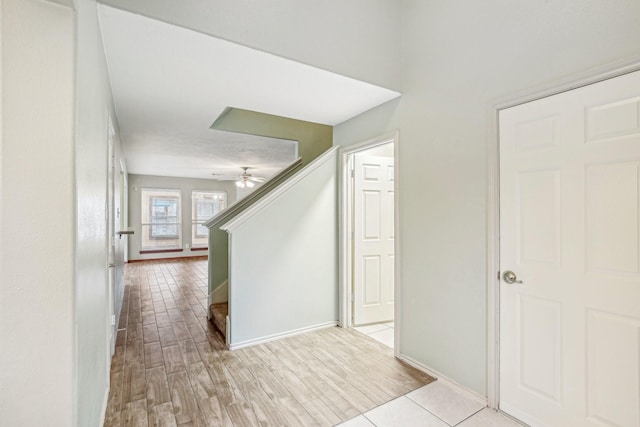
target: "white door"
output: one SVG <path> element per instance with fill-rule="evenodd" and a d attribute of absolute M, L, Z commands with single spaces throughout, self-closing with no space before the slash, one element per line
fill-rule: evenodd
<path fill-rule="evenodd" d="M 353 224 L 354 236 L 354 266 L 354 283 L 353 287 L 354 303 L 353 309 L 355 325 L 389 321 L 393 320 L 394 312 L 394 159 L 389 157 L 377 157 L 356 153 L 354 165 L 354 220 Z"/>
<path fill-rule="evenodd" d="M 500 300 L 500 409 L 533 426 L 605 426 L 640 427 L 640 196 L 640 71 L 505 110 L 500 113 L 500 253 L 501 275 Z M 522 283 L 508 284 L 504 277 L 506 270 L 512 270 Z"/>

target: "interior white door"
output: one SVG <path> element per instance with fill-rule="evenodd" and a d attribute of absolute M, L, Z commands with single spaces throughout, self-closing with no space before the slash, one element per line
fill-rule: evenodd
<path fill-rule="evenodd" d="M 640 177 L 640 71 L 504 110 L 499 115 L 500 129 L 500 409 L 533 426 L 640 426 Z M 504 276 L 507 270 L 512 270 L 522 283 L 508 284 Z"/>
<path fill-rule="evenodd" d="M 393 320 L 394 312 L 394 159 L 390 157 L 379 157 L 356 154 L 354 164 L 354 209 L 353 214 L 354 246 L 353 244 L 354 262 L 353 268 L 354 276 L 353 293 L 354 297 L 353 316 L 355 325 L 389 321 Z"/>

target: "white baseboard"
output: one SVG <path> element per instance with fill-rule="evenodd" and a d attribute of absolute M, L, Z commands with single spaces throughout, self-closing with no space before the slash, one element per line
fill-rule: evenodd
<path fill-rule="evenodd" d="M 227 348 L 230 349 L 230 338 L 231 334 L 230 329 L 230 319 L 228 315 L 227 315 L 225 319 L 225 343 Z"/>
<path fill-rule="evenodd" d="M 245 341 L 237 343 L 229 343 L 229 350 L 236 350 L 242 348 L 264 343 L 312 331 L 336 326 L 338 322 L 336 321 L 328 322 L 307 327 L 297 329 L 280 333 L 258 338 Z"/>
<path fill-rule="evenodd" d="M 108 400 L 110 391 L 110 385 L 109 383 L 106 389 L 104 397 L 103 402 L 100 421 L 99 426 L 103 426 L 106 420 L 106 412 L 108 404 Z"/>
<path fill-rule="evenodd" d="M 474 399 L 478 399 L 487 404 L 487 397 L 480 394 L 473 390 L 461 385 L 455 381 L 438 372 L 407 356 L 402 354 L 395 356 L 400 360 L 408 364 L 421 371 L 422 371 L 435 378 L 440 382 L 447 385 L 463 394 L 465 394 Z"/>

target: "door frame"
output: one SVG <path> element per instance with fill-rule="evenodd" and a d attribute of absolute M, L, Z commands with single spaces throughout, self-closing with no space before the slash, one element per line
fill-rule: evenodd
<path fill-rule="evenodd" d="M 352 327 L 352 308 L 351 304 L 352 292 L 352 244 L 351 235 L 353 230 L 350 222 L 352 206 L 349 200 L 352 192 L 350 174 L 350 160 L 353 155 L 366 150 L 390 143 L 394 143 L 394 326 L 395 330 L 394 339 L 394 353 L 398 356 L 400 347 L 400 332 L 401 325 L 399 313 L 401 304 L 400 239 L 400 221 L 399 208 L 400 204 L 399 177 L 399 135 L 398 130 L 364 141 L 339 148 L 338 162 L 339 192 L 339 232 L 339 314 L 338 325 L 345 328 Z"/>
<path fill-rule="evenodd" d="M 487 389 L 488 407 L 499 410 L 500 394 L 499 386 L 500 382 L 500 280 L 499 276 L 500 262 L 500 249 L 499 245 L 500 229 L 500 201 L 499 188 L 500 182 L 499 159 L 499 115 L 500 111 L 543 98 L 555 95 L 634 72 L 640 71 L 640 55 L 635 55 L 618 61 L 584 71 L 546 85 L 533 88 L 511 96 L 498 99 L 491 102 L 487 109 L 487 169 L 488 173 L 487 196 L 487 362 Z"/>

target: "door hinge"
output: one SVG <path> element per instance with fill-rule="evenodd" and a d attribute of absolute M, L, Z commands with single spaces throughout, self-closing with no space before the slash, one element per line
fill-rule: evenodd
<path fill-rule="evenodd" d="M 116 317 L 117 316 L 113 315 L 111 317 L 111 325 L 114 326 L 115 326 L 116 322 Z"/>
<path fill-rule="evenodd" d="M 351 178 L 354 178 L 355 176 L 355 171 L 353 168 L 351 171 Z"/>
<path fill-rule="evenodd" d="M 497 279 L 500 280 L 500 271 L 498 271 L 497 274 Z"/>
<path fill-rule="evenodd" d="M 355 233 L 353 230 L 351 233 L 351 240 L 354 240 L 355 238 Z"/>

